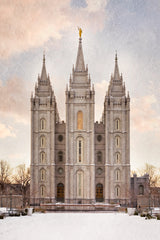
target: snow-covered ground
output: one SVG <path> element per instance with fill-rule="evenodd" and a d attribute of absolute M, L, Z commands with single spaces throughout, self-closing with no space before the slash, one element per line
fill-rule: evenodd
<path fill-rule="evenodd" d="M 46 213 L 44 214 L 33 214 L 32 216 L 8 217 L 0 221 L 0 240 L 67 240 L 118 240 L 153 240 L 160 239 L 160 221 L 154 219 L 150 220 L 137 216 L 128 216 L 127 214 L 119 213 Z"/>

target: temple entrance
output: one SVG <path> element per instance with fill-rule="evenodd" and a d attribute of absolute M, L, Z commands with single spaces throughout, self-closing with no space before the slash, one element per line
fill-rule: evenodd
<path fill-rule="evenodd" d="M 103 185 L 99 183 L 99 184 L 96 185 L 96 202 L 103 202 Z"/>
<path fill-rule="evenodd" d="M 64 184 L 60 183 L 57 185 L 57 201 L 60 202 L 64 202 Z"/>

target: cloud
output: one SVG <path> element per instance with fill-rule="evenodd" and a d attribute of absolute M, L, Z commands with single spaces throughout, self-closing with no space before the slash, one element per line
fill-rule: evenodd
<path fill-rule="evenodd" d="M 72 27 L 76 27 L 77 25 L 82 24 L 82 26 L 87 26 L 92 30 L 100 30 L 103 28 L 105 20 L 105 14 L 104 9 L 108 1 L 104 0 L 95 1 L 87 0 L 87 8 L 75 9 L 71 7 L 71 0 L 60 1 L 58 0 L 12 0 L 14 1 L 6 0 L 0 0 L 0 54 L 1 58 L 6 58 L 16 53 L 22 52 L 34 47 L 38 47 L 41 46 L 48 41 L 52 39 L 56 40 L 61 38 L 64 33 L 70 31 Z"/>
<path fill-rule="evenodd" d="M 11 126 L 7 126 L 4 124 L 0 123 L 0 138 L 13 137 L 15 137 L 16 136 L 14 132 L 12 127 Z"/>
<path fill-rule="evenodd" d="M 0 0 L 0 37 L 1 35 L 0 44 L 0 56 L 6 57 L 14 53 L 26 50 L 32 47 L 37 47 L 44 43 L 50 38 L 59 39 L 61 36 L 61 32 L 68 28 L 71 24 L 69 18 L 69 0 L 62 1 L 54 0 L 23 0 L 25 1 L 17 0 L 12 0 L 14 1 L 6 0 L 7 1 Z"/>
<path fill-rule="evenodd" d="M 131 118 L 133 129 L 137 130 L 140 132 L 141 132 L 156 131 L 154 132 L 160 131 L 160 119 L 159 112 L 158 114 L 154 108 L 153 108 L 157 101 L 154 95 L 149 95 L 141 97 L 132 99 L 131 106 Z"/>
<path fill-rule="evenodd" d="M 0 83 L 0 112 L 1 114 L 13 117 L 17 122 L 21 122 L 25 123 L 28 122 L 29 118 L 29 108 L 30 104 L 29 99 L 30 92 L 29 91 L 30 89 L 26 87 L 26 84 L 24 80 L 15 77 L 15 78 L 8 79 L 4 85 L 1 80 Z"/>
<path fill-rule="evenodd" d="M 93 12 L 104 11 L 106 6 L 109 1 L 110 0 L 86 0 L 87 5 L 87 9 L 89 12 Z"/>

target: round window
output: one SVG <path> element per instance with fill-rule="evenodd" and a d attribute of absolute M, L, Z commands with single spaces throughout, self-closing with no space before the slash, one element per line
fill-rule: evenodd
<path fill-rule="evenodd" d="M 63 169 L 62 168 L 58 168 L 58 173 L 61 174 L 63 173 Z"/>
<path fill-rule="evenodd" d="M 97 139 L 99 142 L 102 140 L 102 136 L 100 135 L 99 136 L 98 134 Z"/>
<path fill-rule="evenodd" d="M 97 169 L 97 174 L 100 175 L 101 175 L 103 170 L 100 168 Z"/>
<path fill-rule="evenodd" d="M 60 136 L 59 134 L 58 139 L 60 142 L 63 140 L 63 136 L 61 135 Z"/>

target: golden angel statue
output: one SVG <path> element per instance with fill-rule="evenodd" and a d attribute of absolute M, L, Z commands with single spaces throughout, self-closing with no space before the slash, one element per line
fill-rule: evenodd
<path fill-rule="evenodd" d="M 79 33 L 79 37 L 81 38 L 82 33 L 82 29 L 78 27 Z"/>

